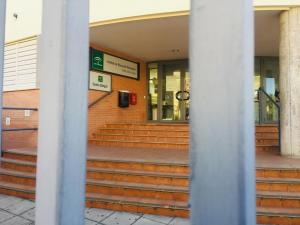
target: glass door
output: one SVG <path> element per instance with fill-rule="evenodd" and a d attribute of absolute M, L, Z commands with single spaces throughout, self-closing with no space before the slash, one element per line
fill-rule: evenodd
<path fill-rule="evenodd" d="M 189 103 L 190 77 L 188 72 L 186 68 L 181 64 L 172 63 L 162 64 L 162 83 L 161 88 L 162 86 L 161 97 L 161 121 L 187 121 L 189 118 Z"/>
<path fill-rule="evenodd" d="M 278 110 L 274 102 L 278 102 L 276 103 L 279 104 L 279 86 L 278 82 L 279 78 L 279 61 L 277 57 L 255 57 L 255 75 L 254 79 L 255 89 L 254 103 L 255 105 L 255 114 L 256 122 L 264 124 L 269 123 L 276 123 L 278 120 Z M 259 94 L 258 88 L 260 88 L 271 98 L 269 98 L 264 94 Z"/>
<path fill-rule="evenodd" d="M 176 60 L 178 61 L 173 61 L 155 62 L 148 64 L 148 118 L 150 121 L 169 122 L 186 122 L 189 120 L 190 96 L 190 75 L 188 69 L 188 64 L 187 60 Z"/>

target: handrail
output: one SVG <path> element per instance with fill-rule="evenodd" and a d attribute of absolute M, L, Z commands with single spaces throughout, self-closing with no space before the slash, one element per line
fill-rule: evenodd
<path fill-rule="evenodd" d="M 281 113 L 280 106 L 267 92 L 260 87 L 259 90 L 258 88 L 259 93 L 263 93 L 277 108 L 278 120 L 278 132 L 279 148 L 280 153 L 281 151 L 281 122 L 280 115 Z"/>
<path fill-rule="evenodd" d="M 3 128 L 2 131 L 5 132 L 20 131 L 31 131 L 29 130 L 34 131 L 38 130 L 38 128 Z"/>
<path fill-rule="evenodd" d="M 101 96 L 94 101 L 88 105 L 88 108 L 90 108 L 102 100 L 106 97 L 112 94 L 113 92 L 112 90 L 111 92 L 107 92 L 107 93 Z"/>
<path fill-rule="evenodd" d="M 258 90 L 264 94 L 278 109 L 280 108 L 279 104 L 275 101 L 274 100 L 267 92 L 260 87 Z"/>
<path fill-rule="evenodd" d="M 38 111 L 38 108 L 23 107 L 2 107 L 3 110 L 25 110 Z"/>
<path fill-rule="evenodd" d="M 30 127 L 28 128 L 2 128 L 2 132 L 6 132 L 23 131 L 36 131 L 39 129 L 37 128 L 33 128 L 35 127 L 31 128 Z M 34 111 L 38 111 L 38 108 L 24 107 L 2 107 L 2 110 L 13 110 L 20 111 L 27 110 Z"/>

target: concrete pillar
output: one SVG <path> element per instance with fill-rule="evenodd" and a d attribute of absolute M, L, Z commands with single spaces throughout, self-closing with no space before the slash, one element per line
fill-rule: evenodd
<path fill-rule="evenodd" d="M 89 15 L 89 1 L 85 0 L 43 0 L 43 15 L 41 43 L 40 78 L 40 101 L 39 120 L 37 178 L 36 213 L 36 225 L 84 225 L 86 162 L 87 130 L 87 111 L 89 43 Z"/>
<path fill-rule="evenodd" d="M 297 8 L 293 8 L 288 11 L 283 12 L 280 16 L 280 90 L 281 112 L 281 155 L 300 157 L 300 7 Z"/>
<path fill-rule="evenodd" d="M 190 197 L 191 209 L 191 225 L 256 225 L 255 188 L 255 163 L 253 97 L 253 61 L 254 57 L 253 48 L 254 37 L 253 33 L 253 11 L 252 0 L 229 0 L 225 1 L 215 0 L 204 1 L 200 0 L 192 0 L 191 8 L 190 39 L 190 53 L 191 85 L 191 147 L 190 151 L 191 167 L 191 193 Z"/>
<path fill-rule="evenodd" d="M 0 0 L 0 118 L 2 118 L 3 97 L 3 86 L 4 68 L 4 53 L 5 35 L 5 28 L 6 10 L 6 0 Z M 2 149 L 2 123 L 0 123 L 0 155 L 1 157 Z"/>

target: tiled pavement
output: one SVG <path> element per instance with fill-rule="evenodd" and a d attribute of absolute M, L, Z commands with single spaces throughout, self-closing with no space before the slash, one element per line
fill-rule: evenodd
<path fill-rule="evenodd" d="M 86 225 L 189 225 L 189 221 L 187 219 L 167 217 L 163 216 L 158 216 L 142 214 L 136 214 L 99 209 L 87 208 L 85 216 L 86 220 Z M 34 217 L 35 205 L 33 201 L 26 200 L 19 198 L 2 195 L 0 195 L 0 225 L 34 225 Z"/>

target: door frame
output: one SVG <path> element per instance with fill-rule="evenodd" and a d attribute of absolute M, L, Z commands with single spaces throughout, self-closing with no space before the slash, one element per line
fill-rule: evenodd
<path fill-rule="evenodd" d="M 157 102 L 158 100 L 157 107 L 158 107 L 157 112 L 157 120 L 150 120 L 147 116 L 147 121 L 151 123 L 189 123 L 189 121 L 187 120 L 163 120 L 162 117 L 162 95 L 163 89 L 162 91 L 163 77 L 163 66 L 166 65 L 178 64 L 181 72 L 181 83 L 180 85 L 181 89 L 184 89 L 184 83 L 182 80 L 183 74 L 185 73 L 186 69 L 189 69 L 189 64 L 188 59 L 179 59 L 175 60 L 168 60 L 152 61 L 147 63 L 147 71 L 146 69 L 147 75 L 147 98 L 146 111 L 148 116 L 149 111 L 148 113 L 149 108 L 148 105 L 149 101 L 148 97 L 149 89 L 149 69 L 148 65 L 153 63 L 157 63 L 158 73 L 158 88 L 158 97 Z M 183 112 L 182 108 L 182 104 L 180 104 L 180 111 Z"/>

